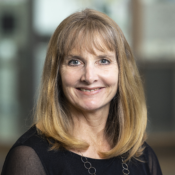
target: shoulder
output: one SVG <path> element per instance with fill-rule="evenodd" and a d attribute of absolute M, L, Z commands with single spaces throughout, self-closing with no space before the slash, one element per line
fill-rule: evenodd
<path fill-rule="evenodd" d="M 32 127 L 21 136 L 12 147 L 10 151 L 17 147 L 22 146 L 26 146 L 33 149 L 39 157 L 41 159 L 43 159 L 43 153 L 45 156 L 48 151 L 50 146 L 46 139 L 42 136 L 39 134 L 38 134 L 36 126 L 34 126 Z"/>
<path fill-rule="evenodd" d="M 5 161 L 2 171 L 2 175 L 13 174 L 19 174 L 17 175 L 28 174 L 45 175 L 46 175 L 45 171 L 41 162 L 39 158 L 35 152 L 31 147 L 25 146 L 18 146 L 12 149 L 11 149 Z"/>
<path fill-rule="evenodd" d="M 147 161 L 148 160 L 149 162 L 150 158 L 157 159 L 157 157 L 154 151 L 149 144 L 145 142 L 143 145 L 145 149 L 144 150 L 143 154 Z"/>
<path fill-rule="evenodd" d="M 56 172 L 59 164 L 59 170 L 61 170 L 63 166 L 62 164 L 64 157 L 64 151 L 59 150 L 55 151 L 56 150 L 50 150 L 50 145 L 48 141 L 42 135 L 38 134 L 36 127 L 37 126 L 34 126 L 32 127 L 20 137 L 12 147 L 9 152 L 6 158 L 8 160 L 10 160 L 12 156 L 13 157 L 18 157 L 22 160 L 25 160 L 29 158 L 30 158 L 30 160 L 34 159 L 30 156 L 33 156 L 38 157 L 38 161 L 39 159 L 46 172 L 54 171 L 54 168 Z"/>
<path fill-rule="evenodd" d="M 36 126 L 34 126 L 32 127 L 18 139 L 12 148 L 23 145 L 23 146 L 27 146 L 33 149 L 39 157 L 40 159 L 44 161 L 48 161 L 50 159 L 54 158 L 56 156 L 62 157 L 63 151 L 59 150 L 50 150 L 51 146 L 47 140 L 43 135 L 39 134 L 38 134 Z"/>
<path fill-rule="evenodd" d="M 16 142 L 13 146 L 12 148 L 19 146 L 24 145 L 34 148 L 38 146 L 40 145 L 38 144 L 42 144 L 42 146 L 48 146 L 48 144 L 46 140 L 47 139 L 42 138 L 41 135 L 40 136 L 37 132 L 36 126 L 35 125 L 32 127 L 21 136 Z"/>
<path fill-rule="evenodd" d="M 162 174 L 159 162 L 157 156 L 154 151 L 151 147 L 152 146 L 149 146 L 145 141 L 144 146 L 145 148 L 143 153 L 144 159 L 145 160 L 147 165 L 148 165 L 149 170 L 151 174 L 152 175 L 162 175 Z"/>

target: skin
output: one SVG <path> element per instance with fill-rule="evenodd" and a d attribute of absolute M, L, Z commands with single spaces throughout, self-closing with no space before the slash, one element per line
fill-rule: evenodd
<path fill-rule="evenodd" d="M 88 157 L 101 159 L 100 158 L 97 152 L 100 151 L 107 151 L 111 149 L 110 145 L 108 144 L 107 140 L 104 136 L 104 130 L 109 111 L 110 102 L 114 97 L 117 91 L 118 85 L 118 64 L 117 64 L 115 51 L 111 51 L 107 50 L 103 52 L 96 49 L 94 49 L 95 54 L 90 53 L 85 50 L 81 50 L 81 52 L 75 48 L 76 49 L 71 50 L 68 56 L 65 57 L 60 71 L 62 82 L 63 90 L 69 104 L 69 106 L 73 119 L 74 123 L 74 127 L 72 133 L 76 137 L 84 140 L 90 144 L 89 148 L 83 152 L 83 155 Z M 74 150 L 74 152 L 79 153 L 79 152 Z M 87 91 L 92 90 L 94 91 Z"/>

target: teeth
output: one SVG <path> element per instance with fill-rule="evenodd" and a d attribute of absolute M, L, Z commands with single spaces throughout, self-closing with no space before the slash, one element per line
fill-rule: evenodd
<path fill-rule="evenodd" d="M 95 91 L 101 88 L 98 88 L 96 89 L 89 90 L 85 89 L 80 89 L 81 91 L 85 91 L 90 92 Z"/>

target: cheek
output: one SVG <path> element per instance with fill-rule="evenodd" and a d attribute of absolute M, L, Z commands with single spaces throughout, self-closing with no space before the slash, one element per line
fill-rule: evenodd
<path fill-rule="evenodd" d="M 114 68 L 116 69 L 112 69 L 111 67 L 111 70 L 106 71 L 102 74 L 101 74 L 104 81 L 107 86 L 111 87 L 115 86 L 116 88 L 118 85 L 118 69 Z"/>
<path fill-rule="evenodd" d="M 60 74 L 61 72 L 61 77 L 62 81 L 63 89 L 65 89 L 72 86 L 76 85 L 77 82 L 79 77 L 78 76 L 74 71 L 70 70 L 69 69 L 65 67 L 66 68 L 62 68 Z"/>

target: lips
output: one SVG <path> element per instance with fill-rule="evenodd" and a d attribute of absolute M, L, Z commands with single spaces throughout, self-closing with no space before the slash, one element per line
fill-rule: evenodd
<path fill-rule="evenodd" d="M 104 87 L 96 87 L 92 88 L 81 87 L 79 88 L 75 88 L 80 91 L 78 92 L 81 92 L 85 94 L 95 94 L 101 91 Z"/>
<path fill-rule="evenodd" d="M 86 92 L 91 92 L 96 91 L 102 88 L 89 89 L 81 88 L 77 88 L 80 90 Z"/>

